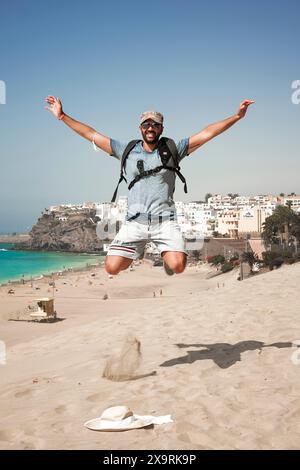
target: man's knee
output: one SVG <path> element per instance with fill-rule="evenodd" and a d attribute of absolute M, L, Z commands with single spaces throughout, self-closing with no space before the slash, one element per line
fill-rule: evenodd
<path fill-rule="evenodd" d="M 106 262 L 105 266 L 106 270 L 107 273 L 112 275 L 116 275 L 121 271 L 120 266 L 119 266 L 116 264 L 110 262 Z"/>
<path fill-rule="evenodd" d="M 174 267 L 172 268 L 174 272 L 174 273 L 178 274 L 183 273 L 184 269 L 185 271 L 186 263 L 186 258 L 181 258 L 183 259 L 176 260 Z"/>
<path fill-rule="evenodd" d="M 105 266 L 106 270 L 107 273 L 113 275 L 117 275 L 120 271 L 128 268 L 132 262 L 132 260 L 130 259 L 120 259 L 120 257 L 116 256 L 111 256 L 106 258 Z"/>
<path fill-rule="evenodd" d="M 170 256 L 165 256 L 164 258 L 166 262 L 169 267 L 174 273 L 179 274 L 183 272 L 185 270 L 187 258 L 185 254 L 181 254 L 181 255 L 176 254 L 174 257 L 174 255 Z"/>
<path fill-rule="evenodd" d="M 182 273 L 185 269 L 186 265 L 186 261 L 185 260 L 183 261 L 177 261 L 174 266 L 175 267 L 171 268 L 176 274 L 178 274 Z"/>

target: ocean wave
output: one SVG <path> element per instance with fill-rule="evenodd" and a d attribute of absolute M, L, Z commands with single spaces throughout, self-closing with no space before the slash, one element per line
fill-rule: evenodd
<path fill-rule="evenodd" d="M 2 248 L 0 248 L 0 251 L 9 251 L 9 250 Z"/>

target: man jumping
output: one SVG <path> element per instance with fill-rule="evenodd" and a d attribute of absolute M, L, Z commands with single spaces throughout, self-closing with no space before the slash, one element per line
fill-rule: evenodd
<path fill-rule="evenodd" d="M 248 108 L 254 101 L 245 99 L 240 105 L 237 113 L 226 119 L 210 125 L 191 137 L 180 140 L 175 145 L 172 140 L 161 137 L 164 129 L 163 124 L 164 119 L 161 113 L 154 111 L 145 111 L 140 118 L 140 129 L 142 140 L 131 142 L 129 146 L 101 134 L 91 127 L 75 120 L 63 112 L 62 104 L 59 98 L 52 96 L 46 96 L 45 101 L 49 104 L 45 108 L 51 112 L 56 117 L 81 136 L 93 143 L 95 150 L 99 148 L 108 154 L 122 161 L 122 171 L 120 181 L 125 178 L 129 185 L 128 213 L 125 221 L 109 248 L 106 259 L 106 271 L 110 274 L 117 274 L 131 265 L 132 261 L 142 257 L 146 243 L 150 241 L 154 242 L 162 256 L 166 273 L 170 275 L 183 272 L 186 265 L 187 254 L 184 248 L 184 240 L 176 216 L 175 204 L 173 198 L 176 174 L 186 183 L 180 172 L 179 163 L 185 156 L 189 155 L 204 144 L 229 128 L 245 116 Z M 169 158 L 173 158 L 173 165 L 169 160 L 163 161 L 164 153 Z M 123 160 L 126 153 L 126 165 Z"/>

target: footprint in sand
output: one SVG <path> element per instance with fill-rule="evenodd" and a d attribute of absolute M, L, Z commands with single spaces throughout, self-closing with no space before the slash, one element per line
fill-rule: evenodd
<path fill-rule="evenodd" d="M 54 409 L 55 413 L 60 414 L 64 413 L 67 409 L 65 405 L 60 405 Z"/>
<path fill-rule="evenodd" d="M 78 408 L 76 404 L 68 404 L 66 405 L 63 404 L 59 405 L 54 408 L 54 412 L 59 415 L 63 414 L 67 414 L 71 416 L 76 415 L 78 412 Z M 44 415 L 48 416 L 48 412 Z"/>
<path fill-rule="evenodd" d="M 29 429 L 27 430 L 20 430 L 16 429 L 12 431 L 0 430 L 0 442 L 6 442 L 5 448 L 9 449 L 13 446 L 14 449 L 31 450 L 43 449 L 45 445 L 45 440 L 35 436 L 34 431 Z"/>
<path fill-rule="evenodd" d="M 101 393 L 95 393 L 91 395 L 90 394 L 87 398 L 86 397 L 87 401 L 94 402 L 98 402 L 103 396 L 103 394 Z"/>
<path fill-rule="evenodd" d="M 54 383 L 61 382 L 64 378 L 59 376 L 54 376 L 52 377 L 37 377 L 32 379 L 32 388 L 25 388 L 28 386 L 28 382 L 24 383 L 24 388 L 21 387 L 23 386 L 19 386 L 19 389 L 14 395 L 15 398 L 21 398 L 23 397 L 35 395 L 39 393 L 43 390 L 45 385 L 50 385 Z M 41 385 L 44 387 L 39 387 Z"/>
<path fill-rule="evenodd" d="M 33 395 L 35 391 L 30 389 L 24 389 L 26 390 L 21 390 L 15 393 L 14 396 L 16 398 L 21 398 L 25 396 L 29 396 Z"/>

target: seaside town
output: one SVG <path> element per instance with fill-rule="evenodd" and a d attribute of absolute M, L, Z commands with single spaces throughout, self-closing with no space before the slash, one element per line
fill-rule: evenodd
<path fill-rule="evenodd" d="M 255 237 L 260 236 L 263 230 L 263 225 L 267 217 L 271 216 L 276 208 L 281 205 L 289 207 L 300 215 L 300 196 L 293 193 L 285 196 L 282 192 L 279 196 L 268 195 L 246 196 L 240 196 L 236 194 L 223 195 L 219 194 L 213 195 L 207 194 L 204 201 L 185 202 L 179 201 L 175 202 L 178 220 L 181 230 L 184 234 L 193 233 L 198 233 L 204 236 L 223 236 L 236 239 L 241 238 L 247 233 Z M 56 219 L 63 222 L 67 221 L 70 214 L 91 210 L 96 210 L 96 215 L 99 219 L 104 220 L 114 219 L 122 224 L 126 216 L 128 205 L 128 198 L 125 196 L 121 196 L 116 203 L 102 202 L 103 203 L 91 202 L 87 202 L 80 204 L 67 204 L 53 205 L 44 211 L 45 214 L 54 213 Z"/>
<path fill-rule="evenodd" d="M 240 240 L 248 240 L 247 246 L 259 256 L 268 248 L 267 242 L 265 235 L 266 220 L 279 208 L 283 206 L 295 214 L 300 215 L 300 196 L 293 193 L 286 195 L 282 193 L 278 196 L 269 195 L 241 196 L 237 194 L 230 194 L 224 195 L 218 194 L 214 195 L 207 193 L 204 201 L 183 202 L 175 201 L 178 223 L 185 239 L 187 251 L 201 251 L 201 255 L 228 253 L 232 255 L 243 251 L 244 246 Z M 41 215 L 45 216 L 51 216 L 63 227 L 74 214 L 85 214 L 95 226 L 98 220 L 107 223 L 114 223 L 118 230 L 125 220 L 128 206 L 128 200 L 127 196 L 121 196 L 116 203 L 102 202 L 104 203 L 90 202 L 79 204 L 65 204 L 49 206 Z M 279 237 L 286 248 L 292 245 L 297 252 L 297 239 L 287 232 L 283 232 Z M 207 241 L 219 239 L 219 249 L 209 253 L 207 249 Z M 149 243 L 146 250 L 148 254 L 158 255 L 158 251 L 153 243 Z M 110 240 L 104 240 L 101 249 L 104 255 L 107 252 Z M 220 243 L 221 238 L 227 239 Z M 210 248 L 215 244 L 211 243 Z M 98 239 L 102 236 L 98 234 Z"/>

